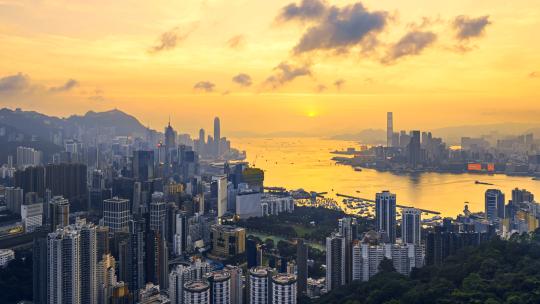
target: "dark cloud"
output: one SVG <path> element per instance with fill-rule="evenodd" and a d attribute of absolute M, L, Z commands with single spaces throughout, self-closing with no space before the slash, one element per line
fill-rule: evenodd
<path fill-rule="evenodd" d="M 535 71 L 534 71 L 528 74 L 529 79 L 530 78 L 540 78 L 540 73 Z"/>
<path fill-rule="evenodd" d="M 240 73 L 232 78 L 233 81 L 238 84 L 245 87 L 250 86 L 251 86 L 252 82 L 252 81 L 251 77 L 247 74 L 243 73 Z"/>
<path fill-rule="evenodd" d="M 283 85 L 288 82 L 292 81 L 298 77 L 305 76 L 310 76 L 312 73 L 309 65 L 304 65 L 298 66 L 292 65 L 286 62 L 283 62 L 273 69 L 275 73 L 266 79 L 265 83 L 275 88 Z"/>
<path fill-rule="evenodd" d="M 229 48 L 236 49 L 241 49 L 245 44 L 245 37 L 242 35 L 238 35 L 234 36 L 227 41 L 227 45 Z"/>
<path fill-rule="evenodd" d="M 386 56 L 381 61 L 386 64 L 390 64 L 394 62 L 398 59 L 402 57 L 414 55 L 418 55 L 427 47 L 436 41 L 437 37 L 436 33 L 430 32 L 413 31 L 408 33 L 400 39 L 397 43 L 390 47 Z"/>
<path fill-rule="evenodd" d="M 345 80 L 343 79 L 339 79 L 337 80 L 333 83 L 335 87 L 339 90 L 340 90 L 345 83 Z"/>
<path fill-rule="evenodd" d="M 328 10 L 327 4 L 323 1 L 317 0 L 302 0 L 299 6 L 295 3 L 292 3 L 284 7 L 276 19 L 278 21 L 284 22 L 292 20 L 309 20 L 321 18 Z"/>
<path fill-rule="evenodd" d="M 341 53 L 346 51 L 351 47 L 362 44 L 366 37 L 370 37 L 370 34 L 378 33 L 386 26 L 388 19 L 388 13 L 380 11 L 374 12 L 369 12 L 361 3 L 358 3 L 341 8 L 333 6 L 329 8 L 326 16 L 306 31 L 294 49 L 296 54 L 318 50 L 333 50 Z M 371 35 L 370 44 L 374 41 Z"/>
<path fill-rule="evenodd" d="M 197 83 L 196 83 L 193 88 L 197 90 L 205 91 L 206 92 L 210 92 L 214 91 L 215 85 L 215 84 L 209 81 L 201 81 Z"/>
<path fill-rule="evenodd" d="M 182 41 L 188 38 L 188 37 L 195 29 L 197 25 L 192 25 L 191 27 L 184 31 L 181 30 L 180 27 L 176 27 L 166 32 L 162 33 L 159 39 L 158 44 L 150 48 L 149 51 L 151 53 L 156 53 L 161 51 L 173 49 Z"/>
<path fill-rule="evenodd" d="M 456 17 L 453 23 L 454 28 L 456 31 L 456 38 L 460 40 L 469 40 L 469 39 L 481 36 L 484 32 L 486 27 L 491 23 L 489 20 L 489 16 L 483 16 L 475 18 L 471 18 L 467 16 L 462 15 L 457 17 Z"/>
<path fill-rule="evenodd" d="M 79 85 L 79 83 L 77 80 L 73 79 L 69 79 L 64 85 L 56 87 L 53 87 L 49 88 L 49 91 L 52 92 L 63 92 L 68 91 Z"/>
<path fill-rule="evenodd" d="M 16 74 L 7 76 L 0 78 L 0 94 L 7 94 L 9 95 L 19 93 L 27 90 L 30 86 L 30 82 L 28 76 L 21 73 Z"/>

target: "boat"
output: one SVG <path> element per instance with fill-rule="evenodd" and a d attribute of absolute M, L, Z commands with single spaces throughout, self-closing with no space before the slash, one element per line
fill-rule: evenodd
<path fill-rule="evenodd" d="M 480 185 L 493 185 L 495 184 L 480 181 L 476 180 L 475 183 L 475 184 Z"/>
<path fill-rule="evenodd" d="M 533 177 L 532 180 L 539 181 L 540 181 L 540 177 Z"/>
<path fill-rule="evenodd" d="M 359 167 L 354 167 L 354 170 L 358 172 L 361 172 L 363 170 Z"/>

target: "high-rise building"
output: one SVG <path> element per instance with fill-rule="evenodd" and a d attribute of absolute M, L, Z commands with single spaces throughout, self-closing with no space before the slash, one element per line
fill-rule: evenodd
<path fill-rule="evenodd" d="M 237 227 L 226 225 L 221 225 L 217 224 L 211 226 L 212 244 L 212 255 L 216 257 L 225 259 L 233 257 L 237 255 L 245 252 L 245 244 L 246 232 L 244 228 Z"/>
<path fill-rule="evenodd" d="M 172 163 L 171 154 L 176 148 L 176 133 L 170 124 L 170 120 L 168 124 L 168 125 L 165 129 L 164 134 L 165 140 L 164 145 L 165 143 L 166 162 L 168 163 Z"/>
<path fill-rule="evenodd" d="M 43 204 L 39 202 L 31 204 L 23 204 L 21 207 L 21 218 L 23 222 L 24 226 L 26 232 L 32 232 L 38 227 L 42 226 L 43 222 Z"/>
<path fill-rule="evenodd" d="M 524 189 L 520 189 L 516 188 L 512 190 L 512 203 L 535 202 L 534 201 L 534 194 Z"/>
<path fill-rule="evenodd" d="M 47 304 L 49 300 L 47 296 L 48 282 L 47 273 L 48 275 L 48 247 L 47 236 L 49 232 L 46 227 L 38 227 L 34 234 L 32 250 L 32 264 L 33 270 L 32 274 L 33 286 L 33 302 L 36 304 Z"/>
<path fill-rule="evenodd" d="M 220 121 L 219 117 L 215 117 L 214 122 L 214 150 L 215 156 L 219 157 L 221 154 L 220 148 L 221 136 L 220 125 Z"/>
<path fill-rule="evenodd" d="M 160 232 L 163 235 L 165 232 L 165 220 L 167 212 L 166 204 L 163 192 L 154 192 L 152 195 L 152 199 L 150 205 L 150 228 L 151 230 Z"/>
<path fill-rule="evenodd" d="M 5 199 L 8 210 L 9 210 L 13 213 L 17 214 L 21 214 L 21 205 L 23 204 L 24 200 L 23 189 L 19 188 L 7 187 L 5 189 Z"/>
<path fill-rule="evenodd" d="M 96 245 L 96 227 L 92 224 L 88 224 L 84 221 L 78 221 L 76 224 L 57 229 L 56 231 L 49 234 L 47 238 L 48 292 L 49 303 L 97 303 L 97 268 Z"/>
<path fill-rule="evenodd" d="M 402 211 L 401 236 L 403 243 L 414 244 L 420 245 L 421 241 L 421 210 L 414 208 L 403 208 Z"/>
<path fill-rule="evenodd" d="M 217 215 L 218 217 L 222 217 L 227 211 L 227 197 L 228 191 L 227 184 L 228 184 L 226 176 L 216 176 L 214 177 L 213 178 L 215 183 L 217 183 Z"/>
<path fill-rule="evenodd" d="M 61 196 L 55 196 L 50 200 L 49 205 L 49 215 L 48 217 L 50 225 L 51 231 L 57 230 L 55 229 L 60 228 L 69 225 L 69 221 L 70 205 L 68 200 Z"/>
<path fill-rule="evenodd" d="M 178 265 L 170 272 L 169 277 L 169 286 L 168 290 L 170 299 L 172 304 L 179 304 L 183 303 L 184 297 L 184 286 L 187 282 L 199 280 L 203 280 L 206 274 L 212 271 L 212 267 L 209 263 L 198 260 L 190 264 L 182 264 Z"/>
<path fill-rule="evenodd" d="M 76 230 L 69 227 L 56 230 L 48 235 L 48 252 L 47 256 L 48 260 L 48 303 L 68 303 L 72 304 L 81 303 L 81 285 L 80 262 L 79 253 L 80 255 L 80 233 Z"/>
<path fill-rule="evenodd" d="M 395 243 L 396 239 L 396 195 L 388 191 L 384 191 L 376 194 L 376 204 L 375 208 L 376 214 L 376 227 L 379 233 L 383 234 L 383 241 L 391 243 Z"/>
<path fill-rule="evenodd" d="M 297 285 L 296 276 L 292 274 L 284 273 L 280 273 L 272 276 L 272 304 L 297 304 Z"/>
<path fill-rule="evenodd" d="M 187 250 L 188 230 L 188 217 L 186 212 L 181 211 L 175 214 L 175 231 L 173 244 L 174 250 L 175 255 L 180 256 L 184 254 Z"/>
<path fill-rule="evenodd" d="M 16 153 L 17 159 L 17 166 L 20 170 L 29 166 L 38 166 L 42 164 L 42 152 L 34 149 L 34 148 L 19 146 L 17 149 Z"/>
<path fill-rule="evenodd" d="M 406 244 L 372 243 L 365 241 L 355 243 L 352 249 L 353 257 L 353 280 L 367 281 L 373 276 L 379 272 L 379 263 L 385 258 L 392 260 L 393 265 L 397 272 L 407 276 L 413 268 L 421 268 L 424 264 L 424 254 L 422 246 L 414 244 Z M 376 234 L 374 231 L 371 232 Z"/>
<path fill-rule="evenodd" d="M 414 130 L 415 131 L 411 131 L 411 136 L 410 141 L 408 146 L 409 154 L 409 164 L 414 168 L 415 168 L 420 164 L 422 159 L 421 148 L 421 141 L 420 137 L 421 135 L 420 131 Z"/>
<path fill-rule="evenodd" d="M 133 176 L 136 180 L 144 182 L 150 179 L 153 179 L 155 175 L 154 170 L 154 151 L 146 151 L 141 150 L 133 152 L 133 157 L 132 166 Z"/>
<path fill-rule="evenodd" d="M 392 147 L 393 139 L 393 133 L 394 135 L 393 128 L 393 114 L 392 112 L 388 112 L 387 115 L 387 147 Z"/>
<path fill-rule="evenodd" d="M 231 303 L 231 274 L 223 269 L 219 271 L 214 271 L 206 274 L 205 277 L 208 281 L 210 285 L 210 302 L 208 303 L 214 304 Z"/>
<path fill-rule="evenodd" d="M 87 205 L 87 169 L 86 165 L 77 163 L 63 163 L 59 164 L 50 164 L 46 166 L 45 175 L 46 188 L 51 190 L 53 196 L 62 196 L 70 201 L 72 211 L 77 211 L 85 209 Z"/>
<path fill-rule="evenodd" d="M 229 265 L 226 265 L 224 269 L 226 271 L 230 274 L 230 304 L 243 304 L 244 302 L 243 290 L 242 269 L 241 267 Z"/>
<path fill-rule="evenodd" d="M 98 290 L 97 289 L 97 233 L 96 226 L 92 224 L 79 223 L 77 227 L 80 233 L 80 260 L 81 300 L 81 304 L 93 304 L 97 303 Z"/>
<path fill-rule="evenodd" d="M 307 292 L 308 267 L 308 247 L 305 243 L 303 239 L 298 239 L 296 244 L 297 248 L 297 256 L 296 260 L 297 268 L 297 280 L 298 295 L 305 295 Z"/>
<path fill-rule="evenodd" d="M 210 285 L 208 282 L 200 280 L 195 281 L 191 281 L 184 284 L 184 304 L 210 304 Z"/>
<path fill-rule="evenodd" d="M 14 183 L 15 187 L 18 187 L 23 189 L 25 193 L 32 192 L 36 192 L 40 198 L 44 198 L 45 194 L 45 168 L 41 166 L 35 166 L 33 167 L 28 167 L 23 170 L 17 170 L 14 174 Z"/>
<path fill-rule="evenodd" d="M 250 304 L 271 304 L 271 282 L 272 270 L 266 267 L 259 266 L 250 269 L 249 272 L 249 296 L 248 294 Z"/>
<path fill-rule="evenodd" d="M 492 222 L 497 222 L 500 220 L 505 218 L 505 195 L 500 190 L 496 189 L 488 189 L 485 193 L 485 213 L 486 219 Z"/>
<path fill-rule="evenodd" d="M 345 258 L 346 284 L 349 284 L 352 280 L 352 266 L 351 247 L 353 240 L 357 239 L 358 235 L 358 227 L 356 219 L 351 217 L 347 217 L 338 220 L 338 231 L 345 239 Z"/>
<path fill-rule="evenodd" d="M 130 218 L 129 200 L 116 197 L 112 197 L 114 198 L 103 200 L 103 222 L 105 226 L 110 228 L 111 232 L 118 232 L 122 231 L 127 232 Z"/>
<path fill-rule="evenodd" d="M 326 286 L 328 292 L 338 287 L 346 284 L 346 241 L 345 237 L 338 233 L 335 233 L 330 236 L 326 238 Z"/>

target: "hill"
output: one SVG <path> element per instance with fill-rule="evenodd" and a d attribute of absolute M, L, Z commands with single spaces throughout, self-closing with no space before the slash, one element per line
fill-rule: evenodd
<path fill-rule="evenodd" d="M 406 277 L 388 269 L 383 270 L 368 282 L 360 282 L 334 290 L 313 303 L 320 304 L 340 303 L 357 304 L 413 304 L 485 303 L 489 304 L 504 303 L 540 303 L 540 229 L 531 235 L 515 236 L 508 241 L 497 239 L 474 248 L 470 247 L 464 249 L 454 256 L 449 257 L 441 266 L 430 266 L 413 270 L 410 277 Z"/>

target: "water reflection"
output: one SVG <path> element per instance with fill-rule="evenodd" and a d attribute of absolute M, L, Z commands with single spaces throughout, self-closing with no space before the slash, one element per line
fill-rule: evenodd
<path fill-rule="evenodd" d="M 397 174 L 366 169 L 360 172 L 356 171 L 350 166 L 338 165 L 333 161 L 331 151 L 345 149 L 349 147 L 359 148 L 358 143 L 312 138 L 276 138 L 272 139 L 240 138 L 232 140 L 234 146 L 247 151 L 249 162 L 265 170 L 265 186 L 281 186 L 290 189 L 302 188 L 309 191 L 328 192 L 330 196 L 340 193 L 359 196 L 374 199 L 376 191 L 389 190 L 397 194 L 398 204 L 415 206 L 421 208 L 440 211 L 443 216 L 455 216 L 463 210 L 464 202 L 469 202 L 469 208 L 474 211 L 480 211 L 484 209 L 484 191 L 489 188 L 499 188 L 505 193 L 508 200 L 511 196 L 511 190 L 516 187 L 524 188 L 540 196 L 540 181 L 534 181 L 528 177 L 512 177 L 501 175 L 490 175 L 433 173 Z M 476 179 L 495 184 L 492 186 L 475 184 Z"/>

